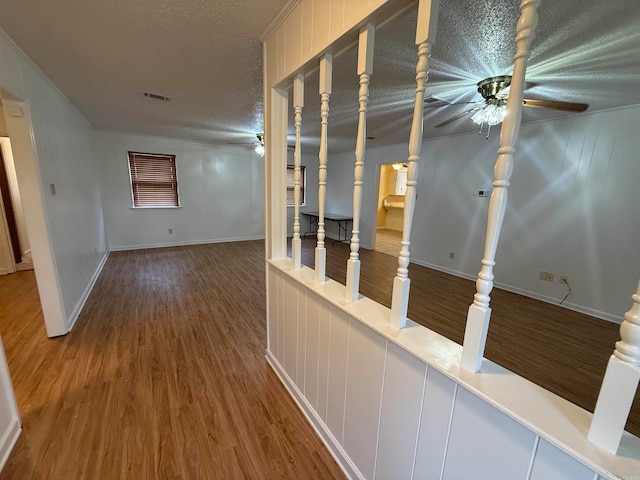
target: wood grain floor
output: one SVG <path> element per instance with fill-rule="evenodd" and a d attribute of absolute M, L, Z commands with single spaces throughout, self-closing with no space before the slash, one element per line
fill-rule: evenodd
<path fill-rule="evenodd" d="M 491 295 L 492 314 L 485 353 L 485 357 L 574 403 L 593 412 L 608 360 L 616 343 L 620 338 L 618 325 L 554 305 L 495 288 Z M 467 311 L 475 292 L 475 282 L 412 264 L 408 268 L 411 281 L 408 315 L 411 319 L 461 344 L 463 340 Z M 393 280 L 397 267 L 397 258 L 374 251 L 360 248 L 361 268 L 361 294 L 390 307 Z M 327 250 L 327 276 L 343 284 L 346 277 L 346 261 L 349 256 L 349 244 L 337 243 L 333 246 L 329 243 Z M 630 432 L 640 437 L 640 391 L 639 387 L 626 428 Z M 302 241 L 303 264 L 313 267 L 315 239 L 308 237 Z"/>
<path fill-rule="evenodd" d="M 23 432 L 0 477 L 4 479 L 327 479 L 345 478 L 264 359 L 266 341 L 264 260 L 264 244 L 260 241 L 112 253 L 73 331 L 65 337 L 46 339 L 32 271 L 0 277 L 0 326 L 23 422 Z"/>

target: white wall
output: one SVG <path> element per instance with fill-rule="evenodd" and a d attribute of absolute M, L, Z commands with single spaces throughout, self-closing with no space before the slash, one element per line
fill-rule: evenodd
<path fill-rule="evenodd" d="M 637 159 L 640 143 L 636 125 L 640 116 L 640 106 L 523 125 L 518 145 L 504 226 L 497 252 L 495 272 L 497 285 L 528 295 L 558 303 L 568 291 L 558 280 L 561 275 L 568 276 L 573 292 L 566 303 L 571 308 L 614 321 L 621 321 L 623 313 L 629 309 L 640 271 L 640 257 L 637 252 L 637 240 L 640 236 L 640 191 L 637 187 L 640 165 Z M 473 278 L 478 274 L 482 256 L 489 198 L 473 196 L 472 191 L 491 188 L 498 143 L 497 134 L 488 140 L 472 134 L 424 141 L 410 251 L 412 261 Z M 401 160 L 409 154 L 406 144 L 367 149 L 366 158 L 361 235 L 364 247 L 372 249 L 372 235 L 375 224 L 378 165 Z M 351 186 L 346 177 L 353 178 L 352 152 L 331 156 L 328 174 L 327 210 L 348 213 L 352 207 Z M 538 280 L 539 270 L 555 273 L 554 283 Z M 455 252 L 455 260 L 448 259 L 451 251 Z"/>
<path fill-rule="evenodd" d="M 32 123 L 32 134 L 36 156 L 34 170 L 36 182 L 21 177 L 21 170 L 25 172 L 24 157 L 20 156 L 16 145 L 12 142 L 26 221 L 37 277 L 39 277 L 38 258 L 44 258 L 36 251 L 35 242 L 42 237 L 33 227 L 34 208 L 29 211 L 25 197 L 41 196 L 44 207 L 41 224 L 48 237 L 46 244 L 51 253 L 51 271 L 58 284 L 56 294 L 63 316 L 54 332 L 48 328 L 49 335 L 58 335 L 66 333 L 77 317 L 92 284 L 95 279 L 106 252 L 102 211 L 98 182 L 99 172 L 91 144 L 92 126 L 9 38 L 0 30 L 0 85 L 3 97 L 26 102 Z M 38 286 L 42 297 L 42 285 L 51 283 L 38 278 Z M 49 184 L 55 184 L 56 196 L 49 194 Z"/>
<path fill-rule="evenodd" d="M 264 173 L 263 160 L 252 149 L 218 146 L 166 138 L 110 132 L 95 132 L 94 137 L 95 150 L 101 165 L 101 187 L 109 248 L 114 250 L 264 238 Z M 175 154 L 177 171 L 180 208 L 152 209 L 132 209 L 132 205 L 127 151 L 167 154 Z"/>
<path fill-rule="evenodd" d="M 303 235 L 309 230 L 309 218 L 301 213 L 305 211 L 310 212 L 318 212 L 318 191 L 319 163 L 318 156 L 302 154 L 301 157 L 301 166 L 305 166 L 306 184 L 306 205 L 300 208 L 300 234 Z M 287 236 L 290 237 L 293 235 L 293 228 L 294 206 L 287 206 Z M 287 164 L 294 165 L 293 152 L 289 152 Z"/>

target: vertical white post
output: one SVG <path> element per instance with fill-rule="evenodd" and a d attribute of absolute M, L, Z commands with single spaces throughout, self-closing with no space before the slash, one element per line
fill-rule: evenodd
<path fill-rule="evenodd" d="M 315 264 L 316 282 L 322 282 L 326 281 L 326 258 L 325 235 L 325 222 L 324 215 L 326 195 L 327 161 L 327 131 L 329 111 L 329 98 L 331 93 L 332 71 L 332 54 L 326 54 L 320 59 L 319 80 L 319 93 L 321 97 L 321 133 L 320 138 L 319 161 L 318 214 L 317 246 L 315 250 Z"/>
<path fill-rule="evenodd" d="M 507 114 L 502 125 L 497 159 L 494 169 L 493 191 L 490 198 L 484 254 L 476 283 L 477 292 L 474 296 L 473 304 L 469 307 L 463 346 L 461 365 L 464 369 L 476 372 L 481 368 L 491 312 L 489 305 L 490 299 L 489 295 L 493 287 L 495 256 L 508 198 L 507 192 L 513 168 L 513 159 L 521 121 L 524 84 L 527 63 L 530 52 L 530 44 L 534 37 L 538 19 L 537 9 L 542 0 L 522 0 L 520 7 L 521 14 L 516 27 L 516 51 L 509 96 L 507 102 Z"/>
<path fill-rule="evenodd" d="M 632 297 L 633 303 L 632 307 L 625 315 L 620 328 L 621 340 L 617 342 L 612 356 L 610 357 L 588 435 L 589 440 L 610 452 L 616 454 L 640 379 L 640 281 L 636 292 Z"/>
<path fill-rule="evenodd" d="M 301 163 L 300 133 L 302 121 L 302 109 L 304 105 L 304 74 L 300 73 L 294 77 L 293 86 L 293 96 L 295 131 L 294 170 L 294 214 L 293 225 L 292 254 L 294 265 L 294 269 L 301 269 L 301 250 L 300 227 L 300 199 Z"/>
<path fill-rule="evenodd" d="M 418 20 L 416 32 L 416 43 L 418 47 L 418 60 L 416 66 L 416 90 L 412 126 L 410 134 L 407 179 L 407 189 L 405 195 L 405 200 L 401 249 L 399 254 L 397 274 L 394 278 L 391 311 L 391 324 L 399 329 L 406 326 L 410 281 L 408 277 L 408 268 L 410 257 L 409 250 L 411 229 L 416 200 L 417 169 L 422 145 L 423 125 L 424 94 L 428 77 L 429 64 L 428 59 L 430 55 L 432 46 L 435 42 L 438 8 L 438 0 L 420 0 L 418 10 Z"/>
<path fill-rule="evenodd" d="M 352 234 L 350 245 L 350 256 L 347 263 L 345 298 L 347 302 L 358 300 L 360 273 L 359 246 L 360 248 L 359 229 L 361 208 L 362 188 L 364 176 L 364 166 L 366 139 L 366 115 L 369 92 L 369 81 L 373 68 L 373 59 L 375 28 L 372 24 L 367 24 L 361 28 L 359 36 L 358 62 L 357 73 L 359 77 L 359 116 L 355 152 Z"/>

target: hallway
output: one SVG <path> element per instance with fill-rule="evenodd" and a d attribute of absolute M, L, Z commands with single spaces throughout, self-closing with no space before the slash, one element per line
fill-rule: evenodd
<path fill-rule="evenodd" d="M 2 473 L 0 479 L 116 479 L 120 478 L 247 479 L 291 478 L 320 479 L 343 478 L 342 473 L 264 359 L 266 340 L 265 325 L 264 243 L 260 241 L 112 253 L 73 331 L 68 336 L 46 339 L 32 271 L 0 277 L 0 326 L 23 423 L 23 432 Z"/>

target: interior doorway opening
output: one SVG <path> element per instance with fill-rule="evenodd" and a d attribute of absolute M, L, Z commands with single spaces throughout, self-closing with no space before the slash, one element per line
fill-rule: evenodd
<path fill-rule="evenodd" d="M 31 114 L 28 103 L 15 97 L 5 89 L 0 88 L 2 127 L 5 131 L 2 139 L 3 166 L 7 166 L 10 155 L 12 163 L 8 170 L 8 183 L 15 182 L 15 188 L 9 192 L 15 224 L 15 229 L 13 242 L 6 219 L 7 202 L 3 202 L 0 232 L 0 242 L 4 240 L 5 246 L 0 245 L 0 253 L 8 251 L 4 262 L 11 265 L 11 272 L 32 268 L 35 274 L 35 278 L 47 335 L 53 337 L 68 333 L 64 304 L 59 285 L 56 262 L 52 246 L 46 215 L 38 161 L 34 140 Z M 19 247 L 14 250 L 14 245 L 17 241 Z"/>
<path fill-rule="evenodd" d="M 379 169 L 379 177 L 376 211 L 376 224 L 374 244 L 374 251 L 397 257 L 401 247 L 404 213 L 404 198 L 406 191 L 407 165 L 403 163 L 395 163 L 391 164 L 380 164 Z"/>

